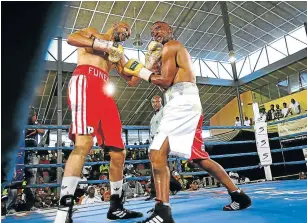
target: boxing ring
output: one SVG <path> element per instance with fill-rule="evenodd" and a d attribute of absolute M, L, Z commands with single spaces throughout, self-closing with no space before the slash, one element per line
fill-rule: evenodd
<path fill-rule="evenodd" d="M 176 223 L 184 223 L 193 221 L 198 222 L 213 222 L 217 223 L 224 222 L 248 222 L 252 223 L 267 222 L 306 222 L 307 198 L 307 180 L 267 181 L 264 180 L 249 184 L 243 184 L 239 186 L 251 197 L 253 203 L 251 207 L 245 210 L 232 212 L 226 212 L 222 211 L 222 207 L 230 202 L 229 196 L 225 188 L 202 188 L 196 191 L 182 191 L 170 197 L 170 201 L 174 218 Z M 74 222 L 108 222 L 106 215 L 109 206 L 108 202 L 83 205 L 74 205 L 76 210 L 73 215 Z M 12 215 L 8 215 L 1 220 L 6 223 L 15 222 L 25 223 L 53 222 L 57 209 L 53 208 L 29 212 L 19 213 Z M 120 222 L 135 222 L 144 219 L 148 216 L 147 211 L 153 207 L 154 201 L 145 201 L 145 197 L 129 199 L 125 204 L 126 208 L 142 212 L 145 217 L 138 219 L 121 220 Z M 231 158 L 241 156 L 257 156 L 259 152 L 247 152 L 243 153 L 218 155 L 212 155 L 211 159 L 220 158 Z M 255 139 L 244 141 L 222 142 L 205 142 L 205 146 L 224 145 L 252 143 L 256 143 Z M 301 150 L 307 147 L 307 145 L 302 145 L 279 149 L 270 148 L 271 153 L 278 153 L 288 151 Z M 251 129 L 254 127 L 238 126 L 205 126 L 202 128 L 206 130 L 213 129 Z M 21 149 L 28 150 L 72 150 L 72 147 L 30 147 Z M 57 164 L 49 164 L 23 165 L 24 168 L 36 168 L 63 167 L 65 164 L 59 163 Z M 231 168 L 226 168 L 225 171 L 240 171 L 263 168 L 260 164 L 251 166 Z M 286 136 L 270 138 L 270 142 L 283 139 L 306 136 L 307 132 L 302 132 Z M 279 162 L 274 162 L 269 166 L 307 164 L 306 159 L 301 161 Z M 272 125 L 306 118 L 307 114 L 271 123 L 267 125 Z M 62 129 L 68 129 L 68 126 L 27 126 L 27 128 Z M 53 187 L 58 187 L 61 185 L 54 183 L 49 184 L 27 185 L 26 187 L 34 188 Z M 202 171 L 196 172 L 179 172 L 180 175 L 186 176 L 204 175 L 208 173 Z M 136 129 L 140 130 L 149 129 L 149 127 L 141 126 L 125 126 L 124 129 Z M 108 180 L 90 180 L 88 181 L 79 183 L 95 184 L 108 182 Z M 149 160 L 126 160 L 126 163 L 136 164 L 149 162 Z M 103 161 L 101 162 L 86 162 L 85 166 L 108 164 L 109 162 Z M 126 148 L 135 149 L 143 148 L 149 145 L 127 145 Z M 149 179 L 149 176 L 125 178 L 128 180 L 140 180 Z M 182 158 L 169 158 L 169 161 L 175 161 L 179 164 Z M 96 149 L 100 147 L 92 147 Z"/>

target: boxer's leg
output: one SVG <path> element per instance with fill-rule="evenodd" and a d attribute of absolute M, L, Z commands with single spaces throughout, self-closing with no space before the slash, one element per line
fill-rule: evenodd
<path fill-rule="evenodd" d="M 90 135 L 80 135 L 76 134 L 75 139 L 75 146 L 74 150 L 70 154 L 65 166 L 64 176 L 63 176 L 60 195 L 60 204 L 65 205 L 64 201 L 65 197 L 63 196 L 73 196 L 77 187 L 86 157 L 91 149 L 93 145 L 93 137 Z M 69 207 L 59 209 L 56 216 L 55 223 L 65 223 L 68 213 Z"/>
<path fill-rule="evenodd" d="M 152 149 L 150 151 L 150 160 L 152 164 L 152 169 L 154 177 L 154 181 L 156 190 L 156 195 L 157 195 L 156 199 L 164 203 L 165 204 L 169 204 L 170 173 L 167 160 L 168 158 L 169 149 L 169 145 L 168 138 L 166 138 L 161 147 L 160 150 L 156 150 Z"/>
<path fill-rule="evenodd" d="M 141 213 L 128 210 L 123 207 L 123 199 L 124 197 L 122 193 L 123 181 L 123 175 L 124 165 L 126 154 L 121 136 L 122 131 L 122 127 L 118 111 L 115 103 L 113 99 L 109 97 L 103 97 L 103 104 L 106 109 L 102 110 L 100 115 L 101 121 L 101 128 L 100 130 L 102 135 L 104 147 L 106 152 L 109 152 L 110 158 L 110 164 L 109 175 L 111 191 L 110 202 L 110 207 L 107 214 L 107 219 L 112 220 L 125 219 L 142 217 L 144 215 Z"/>
<path fill-rule="evenodd" d="M 87 79 L 83 74 L 78 76 L 72 76 L 68 86 L 69 89 L 68 94 L 68 103 L 72 112 L 72 123 L 69 134 L 69 138 L 74 141 L 75 145 L 74 150 L 70 154 L 65 166 L 64 175 L 62 181 L 60 196 L 60 204 L 55 221 L 55 223 L 64 223 L 67 217 L 70 223 L 73 203 L 73 197 L 78 184 L 85 160 L 93 145 L 93 138 L 90 134 L 94 135 L 97 130 L 98 122 L 96 112 L 97 108 L 95 102 L 96 95 L 95 89 L 91 89 Z M 86 97 L 86 101 L 81 100 Z"/>
<path fill-rule="evenodd" d="M 193 160 L 193 162 L 197 163 L 200 167 L 206 171 L 217 180 L 226 187 L 229 192 L 233 192 L 239 189 L 238 188 L 234 183 L 233 183 L 228 175 L 222 166 L 213 160 L 209 158 L 208 159 L 198 160 Z"/>

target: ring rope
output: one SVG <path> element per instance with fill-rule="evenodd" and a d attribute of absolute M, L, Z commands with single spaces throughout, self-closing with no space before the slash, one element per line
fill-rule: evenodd
<path fill-rule="evenodd" d="M 256 152 L 250 152 L 246 153 L 239 153 L 231 154 L 215 155 L 209 156 L 212 158 L 227 158 L 232 157 L 245 156 L 258 155 L 258 153 Z M 37 164 L 31 165 L 17 164 L 15 164 L 19 166 L 23 166 L 26 168 L 40 168 L 57 167 L 61 167 L 66 165 L 64 164 Z M 288 151 L 299 150 L 306 148 L 305 144 L 304 146 L 297 146 L 280 149 L 272 149 L 271 151 L 272 153 Z M 102 164 L 108 164 L 111 162 L 105 161 L 99 161 L 95 162 L 85 162 L 85 164 L 83 165 L 90 166 Z M 134 164 L 143 163 L 148 163 L 151 161 L 147 159 L 145 160 L 126 160 L 125 163 L 130 163 Z M 173 161 L 184 160 L 188 160 L 184 158 L 169 158 L 168 161 Z"/>
<path fill-rule="evenodd" d="M 69 126 L 67 125 L 56 126 L 52 125 L 27 125 L 26 128 L 29 129 L 69 129 Z M 252 126 L 203 126 L 202 128 L 203 130 L 220 129 L 251 129 L 254 127 Z M 268 126 L 277 124 L 285 122 L 292 121 L 305 118 L 307 117 L 307 114 L 303 114 L 303 115 L 292 117 L 282 120 L 271 122 L 268 123 Z M 123 126 L 122 129 L 127 130 L 148 130 L 151 128 L 148 126 Z"/>

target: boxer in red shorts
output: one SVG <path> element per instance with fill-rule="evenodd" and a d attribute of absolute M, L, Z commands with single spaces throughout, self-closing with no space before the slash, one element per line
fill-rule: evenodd
<path fill-rule="evenodd" d="M 127 40 L 130 35 L 130 25 L 120 22 L 115 24 L 104 34 L 99 33 L 95 28 L 86 28 L 69 35 L 67 40 L 68 44 L 78 47 L 78 64 L 70 80 L 68 87 L 68 103 L 72 113 L 72 119 L 69 136 L 75 142 L 75 147 L 68 159 L 65 166 L 64 176 L 62 182 L 60 196 L 60 204 L 55 221 L 57 223 L 63 223 L 72 222 L 72 209 L 74 201 L 73 195 L 74 195 L 86 157 L 93 146 L 93 137 L 96 136 L 99 144 L 110 154 L 110 164 L 109 175 L 111 191 L 110 202 L 110 207 L 106 217 L 110 220 L 124 219 L 141 217 L 142 213 L 127 210 L 123 206 L 123 196 L 122 192 L 123 178 L 123 170 L 125 158 L 125 151 L 121 136 L 122 128 L 118 111 L 115 103 L 111 96 L 107 94 L 106 88 L 109 77 L 108 73 L 114 68 L 121 75 L 125 61 L 123 51 L 123 47 L 117 43 Z M 136 77 L 129 77 L 123 76 L 130 86 L 138 83 L 140 79 Z"/>

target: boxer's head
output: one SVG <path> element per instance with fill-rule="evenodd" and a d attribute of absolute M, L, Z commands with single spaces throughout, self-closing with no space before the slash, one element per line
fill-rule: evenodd
<path fill-rule="evenodd" d="M 159 111 L 161 109 L 162 105 L 162 98 L 158 95 L 156 95 L 152 97 L 151 102 L 153 108 L 155 112 Z"/>
<path fill-rule="evenodd" d="M 160 21 L 158 21 L 154 23 L 151 29 L 151 35 L 154 40 L 161 43 L 162 44 L 164 44 L 173 39 L 173 31 L 172 27 L 169 26 L 168 23 Z"/>
<path fill-rule="evenodd" d="M 113 23 L 112 29 L 113 27 L 113 38 L 115 42 L 121 42 L 126 40 L 130 37 L 131 33 L 131 31 L 130 27 L 127 23 L 123 22 L 118 22 L 114 24 Z"/>

